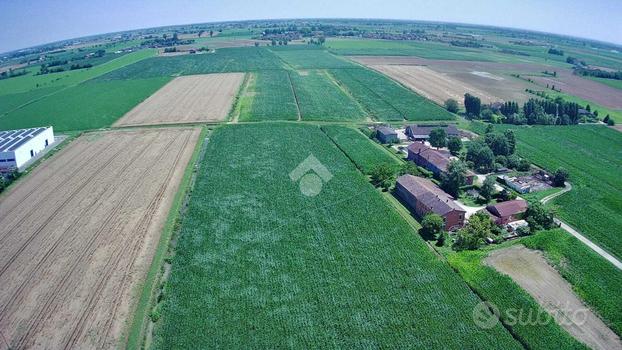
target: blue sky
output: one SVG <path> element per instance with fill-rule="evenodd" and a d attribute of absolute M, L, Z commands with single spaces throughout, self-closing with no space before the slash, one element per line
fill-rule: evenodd
<path fill-rule="evenodd" d="M 219 0 L 202 1 L 196 0 L 152 0 L 148 1 L 126 0 L 100 0 L 96 1 L 72 0 L 0 0 L 0 52 L 81 36 L 156 26 L 230 20 L 282 18 L 383 18 L 429 20 L 493 25 L 529 29 L 595 39 L 622 44 L 622 0 L 594 0 L 590 1 L 568 0 L 350 0 L 265 0 L 261 1 Z"/>

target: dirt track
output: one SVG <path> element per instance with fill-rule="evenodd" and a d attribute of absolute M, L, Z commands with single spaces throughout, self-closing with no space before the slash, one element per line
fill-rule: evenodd
<path fill-rule="evenodd" d="M 220 73 L 177 77 L 122 117 L 113 126 L 126 126 L 149 125 L 221 121 L 226 118 L 239 87 L 244 77 L 244 73 Z"/>
<path fill-rule="evenodd" d="M 124 329 L 129 321 L 134 300 L 151 261 L 172 202 L 200 132 L 197 128 L 104 132 L 82 136 L 56 155 L 44 162 L 0 199 L 0 330 L 13 349 L 32 348 L 115 348 L 122 340 Z"/>
<path fill-rule="evenodd" d="M 520 286 L 525 290 L 547 311 L 553 315 L 555 320 L 574 337 L 594 349 L 622 349 L 622 343 L 619 337 L 604 324 L 575 294 L 568 282 L 564 280 L 554 268 L 550 266 L 540 252 L 528 249 L 521 245 L 516 245 L 508 248 L 495 250 L 485 259 L 485 263 L 493 267 L 498 271 L 509 276 Z"/>

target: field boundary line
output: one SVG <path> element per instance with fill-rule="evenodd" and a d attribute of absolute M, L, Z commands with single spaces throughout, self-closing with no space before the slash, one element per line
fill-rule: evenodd
<path fill-rule="evenodd" d="M 234 101 L 231 106 L 226 118 L 225 122 L 237 123 L 241 114 L 241 99 L 247 91 L 249 86 L 252 79 L 252 72 L 244 72 L 244 78 L 237 91 Z"/>
<path fill-rule="evenodd" d="M 351 78 L 358 82 L 374 95 L 376 96 L 383 101 L 393 108 L 396 112 L 398 112 L 402 119 L 401 121 L 395 121 L 398 122 L 404 122 L 408 120 L 405 117 L 405 113 L 399 109 L 397 107 L 370 88 L 354 76 L 351 76 Z M 372 71 L 373 72 L 376 70 L 372 70 L 366 67 L 362 68 Z M 390 80 L 394 82 L 395 82 L 392 78 L 387 78 Z M 392 122 L 394 121 L 388 120 L 388 122 Z M 413 90 L 408 90 L 411 91 Z"/>
<path fill-rule="evenodd" d="M 354 101 L 361 111 L 365 113 L 365 119 L 370 122 L 376 121 L 369 112 L 358 99 L 355 98 L 347 88 L 343 85 L 330 73 L 328 69 L 321 70 L 327 78 L 341 91 L 353 101 Z"/>
<path fill-rule="evenodd" d="M 140 349 L 143 345 L 146 334 L 148 322 L 148 315 L 153 305 L 154 299 L 156 295 L 157 286 L 161 283 L 162 273 L 161 269 L 169 250 L 171 241 L 181 216 L 182 207 L 186 199 L 192 191 L 192 179 L 195 175 L 198 168 L 200 159 L 200 154 L 209 141 L 206 136 L 208 132 L 207 128 L 203 127 L 200 133 L 192 155 L 184 171 L 183 177 L 180 183 L 165 223 L 155 252 L 147 274 L 142 284 L 138 286 L 136 292 L 138 300 L 130 311 L 131 316 L 125 328 L 124 334 L 119 341 L 119 345 L 125 345 L 125 349 Z"/>
<path fill-rule="evenodd" d="M 302 119 L 302 115 L 299 104 L 298 96 L 294 87 L 293 80 L 292 82 L 291 76 L 291 72 L 288 70 L 286 70 L 290 84 L 291 89 L 294 96 L 294 98 L 296 105 L 298 118 L 297 121 L 301 121 Z"/>

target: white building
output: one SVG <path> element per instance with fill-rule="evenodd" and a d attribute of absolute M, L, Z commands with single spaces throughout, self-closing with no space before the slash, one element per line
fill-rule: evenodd
<path fill-rule="evenodd" d="M 54 142 L 54 138 L 53 127 L 46 127 L 5 131 L 0 131 L 0 169 L 13 168 L 19 168 L 43 150 Z"/>

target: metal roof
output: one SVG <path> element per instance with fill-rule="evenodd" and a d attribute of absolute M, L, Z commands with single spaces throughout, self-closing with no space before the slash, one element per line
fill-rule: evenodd
<path fill-rule="evenodd" d="M 10 152 L 14 151 L 18 148 L 50 127 L 41 127 L 39 128 L 34 128 L 14 130 L 4 131 L 0 131 L 0 152 Z"/>

